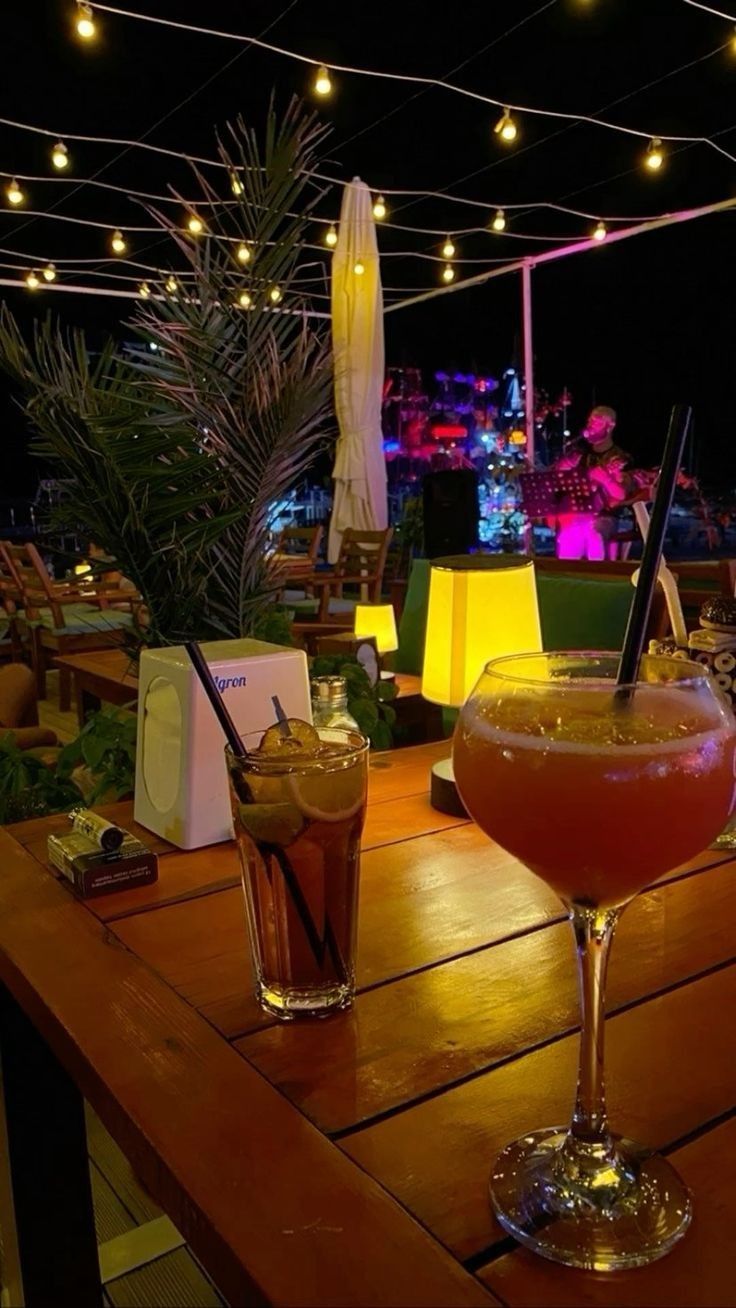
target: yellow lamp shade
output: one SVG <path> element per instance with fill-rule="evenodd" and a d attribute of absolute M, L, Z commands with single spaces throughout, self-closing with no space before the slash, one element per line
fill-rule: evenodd
<path fill-rule="evenodd" d="M 422 684 L 422 695 L 429 700 L 445 706 L 460 707 L 475 684 L 485 663 L 496 657 L 520 652 L 539 652 L 542 648 L 534 565 L 528 558 L 478 555 L 440 559 L 432 562 Z"/>
<path fill-rule="evenodd" d="M 357 604 L 355 610 L 355 618 L 354 633 L 357 637 L 374 637 L 376 641 L 376 646 L 380 655 L 396 651 L 398 647 L 398 642 L 394 610 L 392 604 Z"/>

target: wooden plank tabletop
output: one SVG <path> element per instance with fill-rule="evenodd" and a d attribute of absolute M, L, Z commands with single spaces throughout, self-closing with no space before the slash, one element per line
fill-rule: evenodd
<path fill-rule="evenodd" d="M 57 817 L 22 823 L 0 835 L 0 980 L 9 986 L 81 1087 L 152 1193 L 183 1233 L 231 1303 L 371 1304 L 644 1305 L 714 1308 L 736 1305 L 736 1196 L 725 1160 L 736 1148 L 736 1032 L 729 1016 L 736 1003 L 736 862 L 724 851 L 708 851 L 644 892 L 624 915 L 611 963 L 608 1043 L 611 1108 L 615 1127 L 671 1153 L 694 1192 L 695 1220 L 687 1238 L 665 1259 L 646 1269 L 609 1277 L 564 1270 L 513 1247 L 490 1215 L 486 1184 L 492 1160 L 502 1145 L 530 1128 L 565 1122 L 571 1111 L 575 1076 L 577 1013 L 572 942 L 559 902 L 546 887 L 467 822 L 433 812 L 427 800 L 428 770 L 448 749 L 443 742 L 373 757 L 361 879 L 358 997 L 353 1010 L 318 1023 L 281 1025 L 260 1011 L 250 993 L 251 975 L 237 860 L 230 844 L 185 854 L 143 833 L 161 854 L 158 885 L 79 904 L 45 869 L 45 840 L 67 820 Z M 129 805 L 106 811 L 132 828 Z"/>

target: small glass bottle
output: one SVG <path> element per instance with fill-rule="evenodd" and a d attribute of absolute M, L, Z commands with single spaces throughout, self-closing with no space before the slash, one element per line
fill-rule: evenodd
<path fill-rule="evenodd" d="M 352 729 L 350 730 L 360 731 L 358 724 L 348 711 L 347 704 L 347 684 L 344 677 L 331 675 L 324 675 L 312 678 L 311 685 L 313 723 L 315 727 Z"/>

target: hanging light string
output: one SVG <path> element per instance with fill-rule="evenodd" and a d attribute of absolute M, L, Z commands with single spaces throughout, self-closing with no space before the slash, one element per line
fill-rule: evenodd
<path fill-rule="evenodd" d="M 585 124 L 624 135 L 646 140 L 659 135 L 663 141 L 679 142 L 684 141 L 707 145 L 736 163 L 736 157 L 727 152 L 709 137 L 665 134 L 625 126 L 587 115 L 506 102 L 437 78 L 375 70 L 316 59 L 248 35 L 209 28 L 104 4 L 95 4 L 95 10 L 140 21 L 217 38 L 242 42 L 317 69 L 343 73 L 439 89 L 502 110 L 503 114 L 513 113 Z"/>
<path fill-rule="evenodd" d="M 721 18 L 736 25 L 736 16 L 723 12 L 699 2 L 699 0 L 684 0 L 684 3 L 689 6 L 703 11 L 714 16 Z"/>

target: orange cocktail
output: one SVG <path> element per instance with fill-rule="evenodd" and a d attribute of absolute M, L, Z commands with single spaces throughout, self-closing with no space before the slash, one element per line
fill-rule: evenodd
<path fill-rule="evenodd" d="M 578 1088 L 571 1126 L 530 1131 L 501 1152 L 491 1175 L 491 1198 L 500 1223 L 518 1240 L 551 1260 L 603 1272 L 642 1265 L 665 1254 L 686 1231 L 692 1214 L 688 1192 L 668 1161 L 609 1131 L 602 1071 L 606 968 L 615 926 L 623 908 L 644 886 L 699 852 L 723 829 L 733 805 L 736 734 L 733 713 L 701 666 L 672 659 L 643 659 L 637 685 L 617 688 L 618 655 L 554 653 L 501 658 L 488 664 L 460 714 L 453 749 L 455 776 L 464 804 L 484 831 L 555 889 L 568 908 L 576 944 L 582 1015 Z"/>

